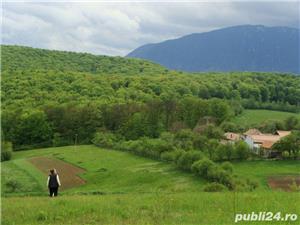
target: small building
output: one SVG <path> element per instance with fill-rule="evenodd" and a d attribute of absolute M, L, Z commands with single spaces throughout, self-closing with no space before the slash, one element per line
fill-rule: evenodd
<path fill-rule="evenodd" d="M 272 150 L 272 146 L 282 138 L 290 134 L 292 132 L 288 131 L 276 131 L 275 134 L 266 134 L 262 133 L 258 130 L 254 129 L 251 129 L 244 133 L 243 138 L 244 140 L 249 146 L 253 151 L 254 153 L 259 154 L 262 149 L 265 156 L 269 156 L 273 154 Z"/>

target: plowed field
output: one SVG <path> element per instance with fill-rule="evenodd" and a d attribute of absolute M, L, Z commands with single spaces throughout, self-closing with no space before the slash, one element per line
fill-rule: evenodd
<path fill-rule="evenodd" d="M 35 157 L 33 158 L 28 159 L 29 161 L 46 175 L 48 175 L 50 169 L 54 168 L 56 169 L 60 179 L 61 183 L 62 184 L 61 189 L 66 189 L 71 188 L 82 185 L 86 182 L 81 178 L 77 175 L 86 171 L 85 170 L 81 168 L 75 166 L 58 159 L 45 157 Z M 46 183 L 46 177 L 45 175 L 45 185 Z"/>

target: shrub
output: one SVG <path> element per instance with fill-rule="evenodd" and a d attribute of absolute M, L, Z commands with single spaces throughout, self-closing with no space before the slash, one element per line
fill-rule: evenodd
<path fill-rule="evenodd" d="M 284 122 L 285 122 L 285 127 L 287 130 L 291 130 L 296 128 L 299 123 L 300 125 L 300 121 L 294 116 L 292 116 L 288 117 Z"/>
<path fill-rule="evenodd" d="M 10 192 L 15 192 L 21 188 L 21 185 L 17 180 L 11 179 L 7 181 L 5 185 L 6 185 L 6 186 Z"/>
<path fill-rule="evenodd" d="M 223 185 L 219 183 L 213 182 L 214 183 L 210 183 L 206 185 L 205 186 L 203 189 L 203 191 L 208 192 L 221 192 L 227 190 L 226 186 Z"/>
<path fill-rule="evenodd" d="M 207 138 L 204 136 L 202 136 L 198 134 L 196 134 L 194 139 L 193 142 L 193 147 L 198 150 L 203 151 L 206 147 L 207 149 L 208 138 Z"/>
<path fill-rule="evenodd" d="M 230 172 L 226 171 L 220 167 L 216 165 L 212 165 L 214 166 L 210 166 L 207 171 L 207 178 L 208 180 L 220 183 L 226 186 L 231 190 L 235 188 L 235 183 L 233 178 Z"/>
<path fill-rule="evenodd" d="M 185 151 L 180 149 L 176 149 L 173 154 L 174 161 L 177 162 L 178 160 L 181 156 L 181 155 L 185 154 Z"/>
<path fill-rule="evenodd" d="M 282 156 L 284 159 L 288 159 L 290 156 L 289 152 L 288 151 L 284 151 L 282 152 Z"/>
<path fill-rule="evenodd" d="M 224 133 L 221 128 L 218 127 L 211 124 L 210 124 L 206 126 L 202 133 L 205 136 L 210 139 L 214 138 L 215 139 L 220 139 L 222 138 Z"/>
<path fill-rule="evenodd" d="M 165 152 L 166 151 L 170 151 L 174 150 L 174 146 L 173 148 L 172 143 L 170 143 L 164 140 L 160 139 L 147 139 L 146 145 L 147 143 L 147 148 L 152 149 L 158 152 L 159 153 Z"/>
<path fill-rule="evenodd" d="M 168 143 L 172 144 L 174 139 L 174 134 L 173 134 L 169 132 L 162 132 L 160 136 L 160 140 L 161 139 L 168 142 Z"/>
<path fill-rule="evenodd" d="M 292 182 L 293 183 L 289 185 L 290 190 L 293 192 L 299 192 L 300 190 L 300 185 L 299 187 L 294 179 Z"/>
<path fill-rule="evenodd" d="M 118 140 L 118 138 L 113 133 L 107 132 L 97 132 L 95 135 L 93 140 L 92 141 L 95 145 L 106 148 L 112 148 L 114 145 Z"/>
<path fill-rule="evenodd" d="M 1 161 L 6 161 L 10 160 L 12 156 L 12 152 L 10 151 L 1 151 Z"/>
<path fill-rule="evenodd" d="M 213 160 L 216 161 L 222 161 L 225 157 L 224 145 L 220 144 L 215 150 L 214 154 L 213 155 Z"/>
<path fill-rule="evenodd" d="M 207 178 L 207 173 L 210 167 L 214 166 L 214 162 L 210 161 L 212 160 L 206 159 L 201 159 L 203 160 L 199 160 L 195 162 L 194 162 L 191 168 L 193 172 L 199 175 L 205 177 L 203 178 Z"/>
<path fill-rule="evenodd" d="M 1 144 L 1 161 L 6 161 L 11 159 L 12 155 L 12 144 L 13 143 L 9 142 L 2 141 Z"/>
<path fill-rule="evenodd" d="M 249 157 L 250 151 L 249 147 L 248 146 L 245 142 L 241 141 L 240 141 L 235 144 L 235 151 L 237 158 L 242 159 L 247 159 Z"/>
<path fill-rule="evenodd" d="M 248 179 L 246 181 L 250 191 L 254 190 L 255 189 L 259 186 L 259 183 L 257 181 Z"/>
<path fill-rule="evenodd" d="M 193 142 L 195 134 L 190 130 L 188 129 L 183 129 L 176 133 L 174 139 L 175 144 L 178 148 L 186 150 L 190 150 L 193 149 Z"/>
<path fill-rule="evenodd" d="M 231 122 L 224 122 L 221 124 L 221 128 L 226 132 L 240 132 L 241 128 L 236 124 Z"/>
<path fill-rule="evenodd" d="M 236 178 L 235 181 L 235 190 L 238 191 L 252 191 L 256 189 L 259 185 L 257 181 L 252 180 L 248 179 L 241 179 Z"/>
<path fill-rule="evenodd" d="M 164 161 L 175 161 L 175 159 L 176 151 L 166 151 L 168 152 L 163 152 L 160 156 L 160 158 Z"/>
<path fill-rule="evenodd" d="M 277 131 L 275 130 L 283 130 L 284 128 L 284 123 L 282 121 L 274 120 L 268 120 L 266 121 L 257 128 L 263 132 L 268 133 L 273 133 Z"/>
<path fill-rule="evenodd" d="M 65 138 L 64 139 L 60 133 L 54 133 L 52 140 L 52 144 L 54 147 L 63 146 L 70 145 L 74 144 L 74 140 L 69 140 Z"/>
<path fill-rule="evenodd" d="M 225 160 L 223 159 L 231 160 L 233 156 L 234 152 L 234 146 L 232 144 L 228 143 L 226 144 L 221 144 L 217 147 L 213 158 L 216 160 Z"/>
<path fill-rule="evenodd" d="M 221 164 L 221 168 L 225 170 L 226 171 L 230 172 L 231 174 L 233 171 L 233 165 L 229 162 L 224 162 Z"/>
<path fill-rule="evenodd" d="M 180 168 L 184 170 L 191 170 L 191 168 L 194 162 L 197 161 L 203 157 L 203 154 L 201 152 L 197 151 L 190 151 L 183 153 L 178 159 L 176 162 L 176 163 L 178 166 Z"/>

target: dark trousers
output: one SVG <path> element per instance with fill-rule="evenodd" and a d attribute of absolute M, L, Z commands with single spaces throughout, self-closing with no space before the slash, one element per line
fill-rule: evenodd
<path fill-rule="evenodd" d="M 58 187 L 49 187 L 49 196 L 52 197 L 54 196 L 55 198 L 58 194 Z"/>

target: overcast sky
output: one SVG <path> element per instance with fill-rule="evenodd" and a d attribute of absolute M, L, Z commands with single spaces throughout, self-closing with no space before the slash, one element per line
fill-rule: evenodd
<path fill-rule="evenodd" d="M 124 56 L 132 50 L 144 44 L 159 42 L 167 39 L 180 37 L 188 34 L 208 31 L 229 26 L 245 24 L 259 24 L 269 26 L 286 26 L 299 28 L 299 1 L 283 2 L 223 2 L 214 3 L 196 2 L 185 3 L 181 2 L 174 3 L 168 2 L 163 3 L 153 2 L 118 2 L 110 3 L 106 2 L 76 3 L 17 3 L 4 2 L 2 6 L 2 44 L 14 44 L 51 49 L 89 52 L 104 55 L 119 55 Z"/>

